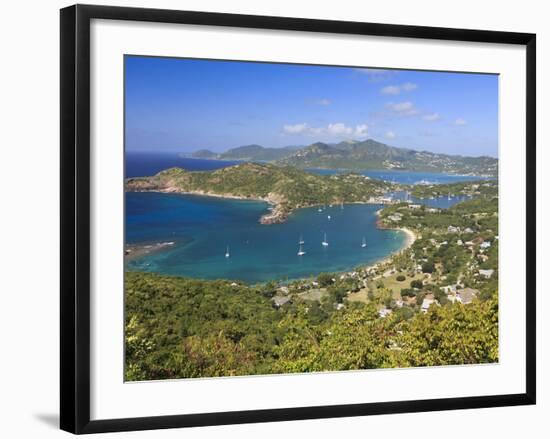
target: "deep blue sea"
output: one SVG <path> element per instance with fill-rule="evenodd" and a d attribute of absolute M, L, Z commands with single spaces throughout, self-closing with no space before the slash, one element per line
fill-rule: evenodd
<path fill-rule="evenodd" d="M 208 279 L 225 278 L 255 283 L 275 279 L 281 280 L 315 276 L 320 273 L 350 270 L 359 265 L 369 264 L 388 256 L 402 247 L 406 235 L 399 231 L 377 229 L 375 212 L 382 206 L 366 205 L 351 205 L 327 207 L 320 213 L 317 207 L 295 211 L 284 224 L 262 225 L 259 220 L 269 207 L 266 203 L 176 194 L 144 193 L 126 193 L 126 244 L 151 244 L 169 242 L 175 243 L 163 250 L 128 262 L 128 269 Z M 174 153 L 126 153 L 126 177 L 153 175 L 164 169 L 176 166 L 189 170 L 211 170 L 233 165 L 239 162 L 183 158 Z M 477 179 L 452 175 L 401 171 L 364 171 L 369 177 L 404 183 L 443 183 Z M 446 208 L 463 199 L 457 197 L 442 197 L 437 199 L 411 200 L 432 206 Z M 300 236 L 304 240 L 303 249 L 306 255 L 298 256 Z M 326 232 L 329 246 L 321 245 Z M 338 171 L 311 170 L 324 174 Z M 366 248 L 360 247 L 364 238 L 367 244 Z M 403 193 L 396 193 L 394 197 L 403 198 Z M 231 257 L 224 257 L 228 247 Z"/>
<path fill-rule="evenodd" d="M 213 170 L 237 164 L 239 161 L 213 160 L 203 159 L 185 158 L 176 153 L 160 153 L 138 152 L 126 152 L 125 157 L 125 172 L 126 178 L 154 175 L 163 170 L 174 167 L 179 167 L 191 171 L 196 171 Z"/>

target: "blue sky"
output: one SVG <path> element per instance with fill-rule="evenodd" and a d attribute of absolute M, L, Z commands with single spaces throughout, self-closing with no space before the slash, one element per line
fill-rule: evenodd
<path fill-rule="evenodd" d="M 390 145 L 450 154 L 498 156 L 498 76 L 492 75 L 298 65 L 125 56 L 125 75 L 126 147 L 128 151 L 166 151 L 189 152 L 204 148 L 219 152 L 235 147 L 254 143 L 269 147 L 280 147 L 290 145 L 307 145 L 317 141 L 338 142 L 343 140 L 372 138 Z"/>

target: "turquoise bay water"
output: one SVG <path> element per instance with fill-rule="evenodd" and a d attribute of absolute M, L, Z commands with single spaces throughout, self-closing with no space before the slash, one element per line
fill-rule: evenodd
<path fill-rule="evenodd" d="M 381 230 L 376 227 L 376 212 L 381 206 L 357 204 L 327 207 L 320 213 L 317 208 L 301 209 L 295 212 L 282 224 L 263 225 L 258 222 L 261 215 L 267 212 L 268 204 L 261 202 L 223 199 L 190 195 L 150 193 L 126 193 L 126 244 L 169 242 L 175 243 L 166 249 L 129 262 L 127 269 L 207 279 L 225 278 L 254 283 L 274 279 L 283 280 L 314 276 L 322 272 L 333 272 L 349 270 L 359 265 L 373 263 L 400 249 L 404 245 L 405 236 L 403 232 L 392 230 Z M 305 255 L 298 256 L 300 236 L 303 238 Z M 321 245 L 326 232 L 329 246 Z M 361 247 L 363 236 L 367 244 L 366 248 Z M 230 258 L 224 257 L 229 246 Z"/>
<path fill-rule="evenodd" d="M 386 257 L 401 247 L 405 238 L 403 232 L 377 229 L 375 212 L 382 206 L 364 205 L 346 205 L 342 211 L 338 205 L 320 212 L 315 207 L 294 212 L 284 224 L 261 225 L 258 220 L 268 209 L 267 203 L 173 194 L 145 193 L 126 193 L 126 244 L 152 244 L 166 242 L 175 243 L 160 251 L 129 262 L 127 269 L 208 279 L 224 278 L 252 282 L 261 282 L 273 279 L 293 279 L 317 275 L 321 272 L 332 272 L 350 270 L 359 265 L 369 264 Z M 126 153 L 126 177 L 152 175 L 168 167 L 178 166 L 190 170 L 211 170 L 233 165 L 238 162 L 184 158 L 174 153 Z M 405 171 L 369 170 L 362 173 L 373 178 L 407 184 L 438 184 L 482 179 L 477 177 Z M 442 197 L 435 199 L 423 199 L 409 198 L 414 202 L 442 208 L 447 208 L 464 199 L 460 197 Z M 323 175 L 344 172 L 338 170 L 309 170 Z M 298 257 L 300 235 L 303 237 L 305 255 Z M 320 245 L 326 232 L 329 246 Z M 404 199 L 404 192 L 392 194 L 395 198 Z M 360 247 L 364 236 L 367 243 L 367 248 Z M 224 257 L 228 245 L 230 250 L 230 258 Z"/>

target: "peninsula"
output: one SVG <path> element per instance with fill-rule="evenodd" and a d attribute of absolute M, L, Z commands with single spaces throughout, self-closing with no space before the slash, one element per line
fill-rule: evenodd
<path fill-rule="evenodd" d="M 276 166 L 272 164 L 243 163 L 213 171 L 189 171 L 179 168 L 171 168 L 149 177 L 130 178 L 126 182 L 126 191 L 151 191 L 171 193 L 180 193 L 266 201 L 272 205 L 271 211 L 259 220 L 264 224 L 283 222 L 294 209 L 326 204 L 353 203 L 371 203 L 381 204 L 385 193 L 393 188 L 391 184 L 356 174 L 326 175 L 318 175 L 291 167 Z"/>

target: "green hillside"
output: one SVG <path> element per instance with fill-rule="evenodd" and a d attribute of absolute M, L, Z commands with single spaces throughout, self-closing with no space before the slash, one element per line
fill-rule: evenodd
<path fill-rule="evenodd" d="M 354 174 L 327 176 L 310 173 L 291 167 L 282 167 L 269 164 L 245 163 L 212 171 L 186 171 L 180 168 L 173 168 L 163 171 L 152 177 L 129 178 L 125 185 L 128 191 L 158 191 L 187 193 L 256 199 L 262 199 L 270 202 L 276 206 L 273 213 L 274 220 L 265 222 L 282 222 L 290 212 L 297 208 L 323 204 L 346 202 L 367 202 L 372 197 L 380 196 L 391 187 L 387 183 Z"/>
<path fill-rule="evenodd" d="M 470 175 L 485 175 L 496 176 L 498 171 L 498 160 L 490 157 L 475 157 L 453 156 L 390 146 L 371 139 L 359 142 L 343 142 L 333 145 L 319 142 L 311 145 L 280 161 L 281 164 L 304 168 L 351 169 L 390 169 L 435 172 Z"/>

